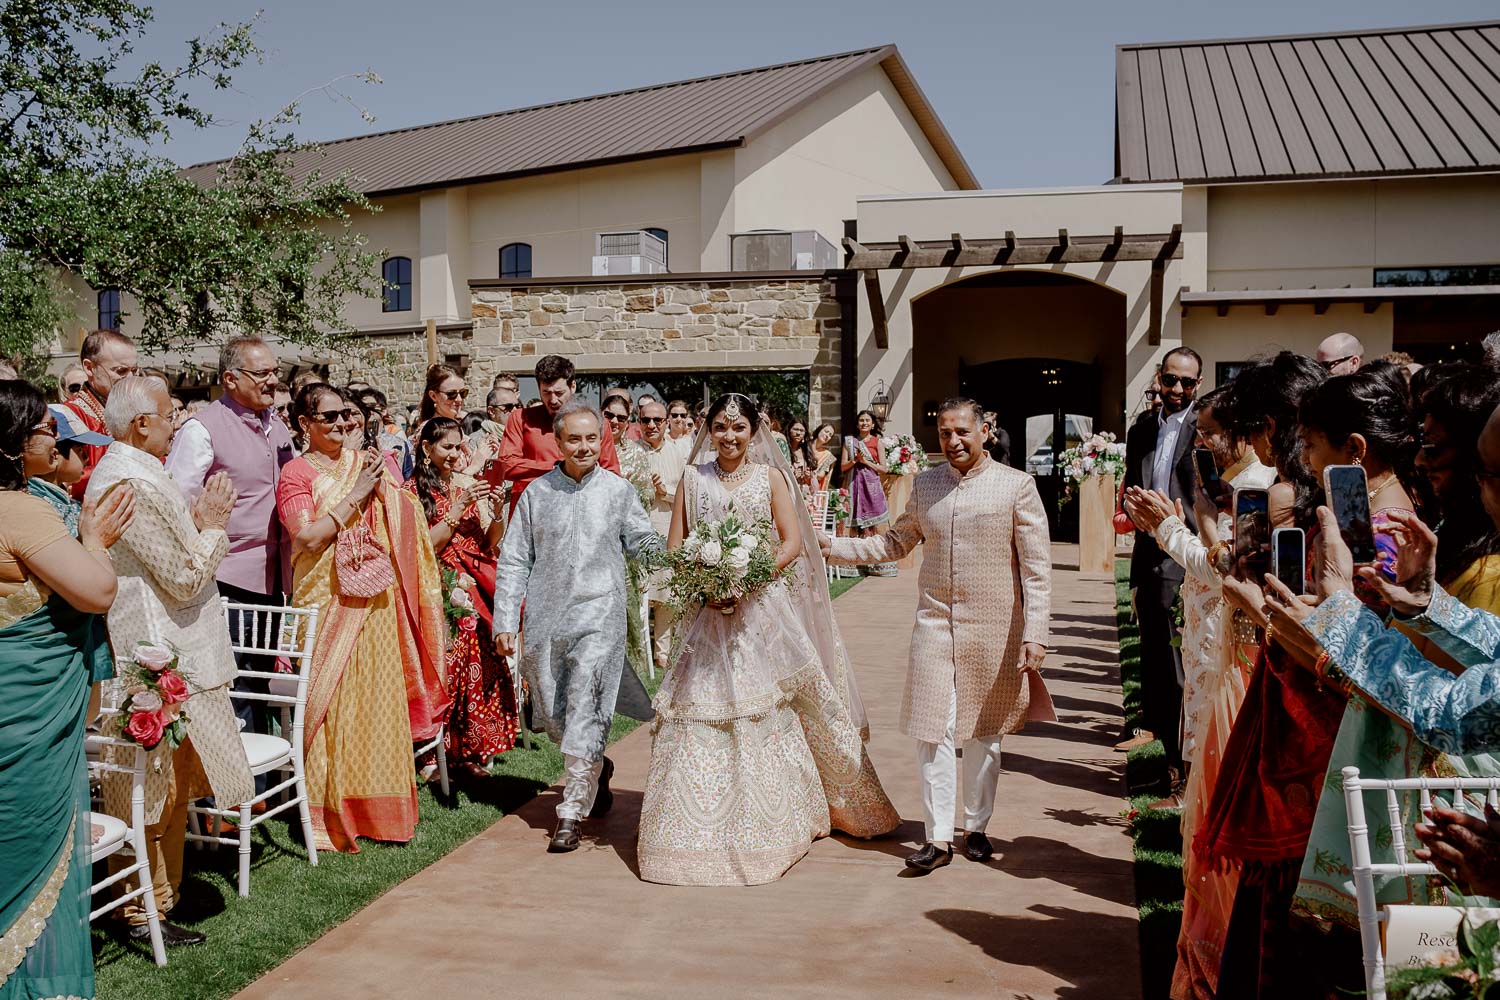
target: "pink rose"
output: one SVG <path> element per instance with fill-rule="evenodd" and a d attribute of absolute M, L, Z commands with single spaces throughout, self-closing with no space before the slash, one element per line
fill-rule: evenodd
<path fill-rule="evenodd" d="M 174 670 L 168 670 L 161 673 L 158 677 L 158 686 L 163 699 L 170 704 L 179 704 L 186 701 L 190 695 L 189 687 L 181 674 Z"/>
<path fill-rule="evenodd" d="M 126 734 L 134 741 L 146 749 L 152 749 L 161 742 L 166 725 L 161 714 L 155 711 L 132 712 L 126 726 Z"/>
<path fill-rule="evenodd" d="M 152 690 L 141 690 L 131 696 L 130 703 L 132 712 L 154 712 L 160 709 L 163 703 L 162 697 Z"/>
<path fill-rule="evenodd" d="M 135 662 L 153 672 L 160 672 L 172 663 L 176 656 L 175 652 L 169 647 L 161 644 L 142 644 L 135 649 L 134 658 Z"/>
<path fill-rule="evenodd" d="M 459 626 L 462 631 L 472 633 L 476 631 L 477 627 L 477 617 L 472 615 L 463 617 L 459 621 Z"/>

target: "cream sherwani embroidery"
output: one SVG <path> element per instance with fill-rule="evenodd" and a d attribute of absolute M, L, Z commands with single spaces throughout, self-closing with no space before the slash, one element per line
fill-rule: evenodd
<path fill-rule="evenodd" d="M 110 641 L 118 661 L 128 658 L 139 642 L 168 641 L 180 651 L 180 670 L 193 693 L 185 707 L 189 733 L 217 802 L 225 806 L 249 800 L 255 791 L 229 694 L 236 669 L 214 576 L 228 548 L 228 536 L 218 528 L 199 532 L 176 485 L 158 459 L 118 440 L 111 444 L 91 476 L 87 496 L 97 498 L 127 480 L 137 493 L 133 522 L 110 552 L 119 579 L 117 595 L 107 617 Z M 151 752 L 146 787 L 146 821 L 156 823 L 174 778 L 173 757 L 164 744 Z M 106 781 L 106 803 L 112 815 L 129 818 L 129 780 Z"/>
<path fill-rule="evenodd" d="M 1031 476 L 986 458 L 964 477 L 946 463 L 917 475 L 908 511 L 881 537 L 832 539 L 831 563 L 897 562 L 923 543 L 924 555 L 919 578 L 919 597 L 900 723 L 904 733 L 926 743 L 995 737 L 1021 728 L 1029 706 L 1029 687 L 1020 668 L 1023 642 L 1047 644 L 1050 612 L 1050 544 L 1046 514 Z"/>

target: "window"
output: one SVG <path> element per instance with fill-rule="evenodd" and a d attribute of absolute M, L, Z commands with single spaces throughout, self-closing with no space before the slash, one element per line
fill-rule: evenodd
<path fill-rule="evenodd" d="M 532 246 L 526 243 L 512 243 L 502 247 L 499 252 L 499 277 L 503 279 L 512 278 L 528 278 L 532 276 Z"/>
<path fill-rule="evenodd" d="M 668 263 L 667 245 L 669 241 L 668 231 L 666 229 L 654 227 L 647 227 L 641 230 L 661 240 L 663 244 L 663 264 L 665 267 Z"/>
<path fill-rule="evenodd" d="M 97 328 L 107 330 L 118 330 L 120 318 L 120 294 L 118 289 L 108 288 L 99 291 L 97 296 L 98 318 Z"/>
<path fill-rule="evenodd" d="M 1382 287 L 1463 286 L 1500 284 L 1500 265 L 1474 265 L 1470 266 L 1401 268 L 1375 269 L 1375 286 Z"/>
<path fill-rule="evenodd" d="M 384 286 L 383 312 L 409 311 L 412 307 L 412 287 L 411 262 L 409 258 L 401 257 L 395 257 L 385 260 L 381 268 Z"/>

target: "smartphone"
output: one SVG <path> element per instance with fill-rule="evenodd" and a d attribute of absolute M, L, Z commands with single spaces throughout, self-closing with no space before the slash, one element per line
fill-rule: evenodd
<path fill-rule="evenodd" d="M 1374 564 L 1377 555 L 1375 546 L 1366 474 L 1362 467 L 1354 465 L 1334 465 L 1324 468 L 1323 481 L 1327 503 L 1338 523 L 1341 536 L 1351 552 L 1355 566 Z"/>
<path fill-rule="evenodd" d="M 1262 577 L 1271 567 L 1271 536 L 1267 490 L 1258 488 L 1240 488 L 1233 493 L 1234 551 L 1236 560 L 1242 566 L 1245 579 L 1260 582 Z"/>
<path fill-rule="evenodd" d="M 1294 594 L 1299 595 L 1306 593 L 1306 565 L 1305 536 L 1302 528 L 1276 528 L 1272 534 L 1272 574 Z"/>
<path fill-rule="evenodd" d="M 1222 509 L 1229 497 L 1228 486 L 1222 479 L 1213 452 L 1209 449 L 1197 446 L 1194 450 L 1195 466 L 1199 485 L 1210 498 Z"/>

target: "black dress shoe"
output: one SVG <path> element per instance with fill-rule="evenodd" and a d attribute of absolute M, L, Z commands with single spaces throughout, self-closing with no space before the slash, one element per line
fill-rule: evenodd
<path fill-rule="evenodd" d="M 595 819 L 605 816 L 612 809 L 613 795 L 610 789 L 610 781 L 615 769 L 613 763 L 608 757 L 604 757 L 598 788 L 593 806 L 588 814 L 588 818 Z"/>
<path fill-rule="evenodd" d="M 162 940 L 165 947 L 181 947 L 201 944 L 206 941 L 206 935 L 200 932 L 192 931 L 161 919 L 160 926 Z M 148 924 L 130 925 L 128 932 L 128 938 L 133 941 L 149 941 L 150 932 Z"/>
<path fill-rule="evenodd" d="M 905 863 L 908 868 L 923 871 L 930 871 L 949 864 L 952 859 L 952 846 L 941 849 L 931 842 L 927 842 L 920 850 L 905 859 Z"/>
<path fill-rule="evenodd" d="M 992 858 L 994 851 L 992 843 L 984 832 L 967 832 L 965 839 L 965 854 L 971 860 L 977 862 L 986 862 Z"/>
<path fill-rule="evenodd" d="M 566 853 L 577 849 L 580 843 L 579 820 L 567 818 L 560 819 L 547 849 L 548 853 Z"/>

